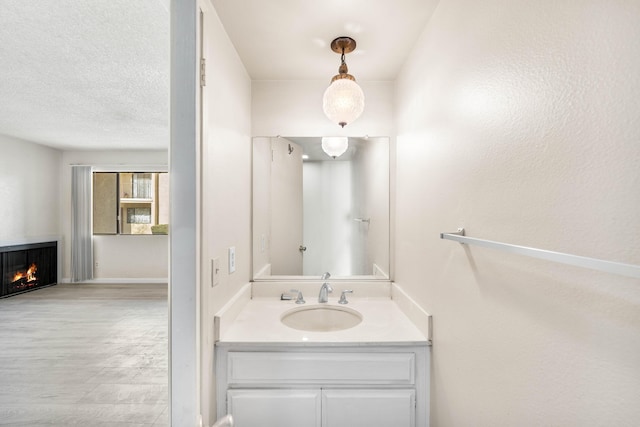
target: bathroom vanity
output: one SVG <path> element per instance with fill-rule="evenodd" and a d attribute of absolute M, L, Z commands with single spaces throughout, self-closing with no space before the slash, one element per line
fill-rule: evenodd
<path fill-rule="evenodd" d="M 429 423 L 430 316 L 390 281 L 390 233 L 389 200 L 390 140 L 386 137 L 349 138 L 348 151 L 337 160 L 322 152 L 320 137 L 260 137 L 253 140 L 252 171 L 252 275 L 254 282 L 244 287 L 215 317 L 215 356 L 217 415 L 232 414 L 238 427 L 426 427 Z M 281 300 L 284 292 L 291 300 Z"/>
<path fill-rule="evenodd" d="M 306 304 L 296 304 L 295 300 L 281 301 L 275 296 L 267 297 L 251 296 L 246 289 L 245 294 L 234 300 L 215 319 L 219 333 L 216 344 L 217 416 L 232 413 L 238 427 L 258 426 L 263 427 L 319 427 L 388 426 L 399 427 L 428 426 L 429 412 L 429 369 L 430 343 L 427 329 L 420 330 L 400 308 L 407 306 L 400 295 L 391 300 L 391 289 L 387 297 L 349 297 L 349 304 L 339 304 L 335 296 L 326 304 L 317 304 L 317 296 L 309 291 Z M 322 323 L 313 312 L 341 311 L 346 308 L 361 317 L 360 323 L 340 330 L 340 320 L 324 329 Z M 282 319 L 301 310 L 312 315 L 313 322 L 305 326 L 304 322 L 295 328 L 284 324 Z M 424 321 L 428 324 L 430 317 L 422 311 Z"/>

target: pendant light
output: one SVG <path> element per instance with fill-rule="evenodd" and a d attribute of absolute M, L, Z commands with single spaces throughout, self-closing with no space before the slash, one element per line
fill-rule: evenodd
<path fill-rule="evenodd" d="M 362 113 L 364 109 L 364 93 L 352 75 L 348 74 L 348 70 L 345 60 L 345 54 L 353 51 L 356 47 L 356 41 L 349 37 L 338 37 L 332 41 L 331 46 L 332 51 L 341 54 L 341 64 L 338 71 L 339 73 L 332 78 L 330 85 L 325 91 L 323 99 L 323 109 L 327 117 L 342 127 L 356 120 Z"/>
<path fill-rule="evenodd" d="M 321 146 L 322 146 L 323 151 L 334 159 L 345 153 L 348 147 L 348 137 L 323 137 Z"/>

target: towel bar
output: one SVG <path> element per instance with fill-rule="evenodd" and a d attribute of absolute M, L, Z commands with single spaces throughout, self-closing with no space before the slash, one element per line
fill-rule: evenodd
<path fill-rule="evenodd" d="M 555 262 L 611 273 L 634 278 L 640 278 L 640 266 L 592 258 L 557 252 L 522 246 L 469 237 L 465 235 L 465 231 L 462 227 L 455 232 L 443 233 L 439 234 L 441 239 L 456 241 L 462 244 L 468 244 L 500 250 L 512 253 Z"/>

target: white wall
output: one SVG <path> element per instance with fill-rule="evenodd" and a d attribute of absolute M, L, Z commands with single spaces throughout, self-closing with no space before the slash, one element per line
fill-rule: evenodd
<path fill-rule="evenodd" d="M 251 176 L 251 81 L 213 8 L 205 7 L 204 36 L 207 84 L 204 89 L 203 135 L 202 154 L 202 236 L 201 331 L 201 408 L 205 425 L 211 425 L 215 420 L 215 385 L 213 352 L 214 346 L 213 326 L 215 313 L 245 284 L 250 281 Z M 219 259 L 221 269 L 219 286 L 211 287 L 211 260 L 215 258 Z M 235 247 L 236 272 L 228 273 L 228 247 Z"/>
<path fill-rule="evenodd" d="M 434 316 L 431 421 L 434 426 L 638 425 L 640 418 L 640 322 L 640 281 L 440 240 L 439 233 L 464 226 L 470 236 L 640 265 L 640 115 L 640 3 L 633 1 L 556 2 L 447 0 L 440 3 L 397 81 L 397 171 L 396 282 Z"/>
<path fill-rule="evenodd" d="M 119 281 L 137 282 L 148 280 L 155 282 L 159 281 L 166 283 L 168 279 L 169 256 L 167 235 L 93 235 L 94 279 L 106 281 L 115 279 Z"/>
<path fill-rule="evenodd" d="M 94 240 L 94 262 L 98 262 L 99 267 L 93 271 L 97 279 L 159 279 L 168 277 L 168 240 L 166 236 L 102 236 Z M 168 154 L 166 150 L 134 151 L 116 150 L 112 151 L 66 151 L 62 153 L 60 172 L 60 200 L 62 207 L 62 232 L 65 243 L 63 257 L 63 280 L 70 280 L 71 207 L 71 165 L 80 164 L 111 168 L 126 168 L 130 166 L 139 166 L 150 165 L 166 167 Z M 132 246 L 128 237 L 141 239 Z M 156 254 L 165 254 L 162 258 Z"/>
<path fill-rule="evenodd" d="M 62 153 L 58 150 L 22 140 L 0 135 L 0 241 L 11 242 L 26 238 L 55 237 L 60 236 L 60 211 L 61 203 L 59 195 L 60 181 L 60 161 Z"/>
<path fill-rule="evenodd" d="M 358 136 L 388 136 L 393 134 L 393 119 L 394 87 L 392 82 L 376 82 L 358 81 L 365 94 L 365 109 L 361 117 L 343 129 L 326 117 L 322 109 L 322 96 L 329 83 L 328 79 L 320 81 L 311 80 L 299 81 L 252 81 L 252 135 L 257 136 L 322 136 L 335 135 Z"/>

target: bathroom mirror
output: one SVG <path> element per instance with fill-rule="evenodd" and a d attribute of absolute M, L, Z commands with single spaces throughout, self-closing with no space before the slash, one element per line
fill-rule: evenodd
<path fill-rule="evenodd" d="M 261 137 L 253 139 L 252 217 L 253 280 L 280 280 L 284 278 L 302 279 L 307 278 L 319 279 L 324 272 L 330 272 L 332 278 L 366 280 L 389 280 L 390 219 L 389 214 L 389 137 L 348 138 L 348 149 L 339 156 L 327 148 L 336 158 L 323 151 L 322 137 Z"/>

